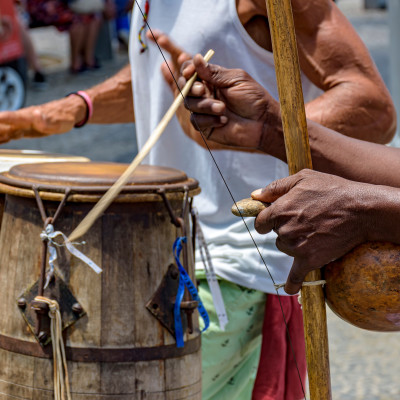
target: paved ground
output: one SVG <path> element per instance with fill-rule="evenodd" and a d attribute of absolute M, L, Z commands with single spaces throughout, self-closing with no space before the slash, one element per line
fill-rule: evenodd
<path fill-rule="evenodd" d="M 400 399 L 400 333 L 391 334 L 362 331 L 343 322 L 328 310 L 330 352 L 333 394 L 333 399 L 348 400 L 391 400 Z M 89 126 L 64 135 L 42 139 L 25 140 L 1 146 L 3 148 L 38 149 L 87 156 L 95 160 L 109 160 L 128 162 L 133 158 L 136 148 L 133 125 L 119 125 L 117 126 Z M 116 53 L 114 61 L 104 62 L 104 66 L 99 72 L 84 74 L 80 76 L 71 76 L 65 70 L 67 63 L 68 42 L 64 36 L 48 28 L 34 31 L 34 38 L 43 60 L 48 62 L 49 89 L 44 92 L 28 91 L 27 105 L 37 104 L 60 97 L 69 92 L 91 86 L 111 75 L 127 62 L 127 55 Z M 363 11 L 361 0 L 339 0 L 338 4 L 349 18 L 370 50 L 387 84 L 389 84 L 388 71 L 388 42 L 387 13 L 380 11 Z"/>
<path fill-rule="evenodd" d="M 102 61 L 102 68 L 93 72 L 88 72 L 78 75 L 71 75 L 68 71 L 68 60 L 69 44 L 67 36 L 50 27 L 42 29 L 35 29 L 31 31 L 37 49 L 43 64 L 47 65 L 46 70 L 49 85 L 46 91 L 33 90 L 31 86 L 27 94 L 26 105 L 32 105 L 39 104 L 62 97 L 71 92 L 90 87 L 102 81 L 111 76 L 128 63 L 127 54 L 114 51 L 114 60 Z M 82 129 L 75 129 L 66 135 L 60 135 L 37 139 L 25 139 L 0 146 L 2 148 L 31 149 L 86 156 L 94 160 L 128 162 L 132 160 L 137 150 L 134 126 L 133 124 L 120 124 L 116 125 L 89 125 Z"/>

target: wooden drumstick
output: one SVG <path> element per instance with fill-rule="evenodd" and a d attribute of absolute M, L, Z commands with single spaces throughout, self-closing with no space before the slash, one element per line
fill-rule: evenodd
<path fill-rule="evenodd" d="M 76 240 L 87 232 L 96 220 L 108 207 L 118 195 L 128 181 L 134 171 L 147 155 L 159 139 L 179 107 L 182 103 L 189 92 L 193 84 L 197 78 L 197 73 L 195 73 L 187 82 L 170 107 L 143 147 L 122 175 L 110 188 L 96 204 L 71 234 L 68 239 L 72 242 Z M 208 62 L 214 54 L 214 51 L 210 49 L 203 58 Z"/>

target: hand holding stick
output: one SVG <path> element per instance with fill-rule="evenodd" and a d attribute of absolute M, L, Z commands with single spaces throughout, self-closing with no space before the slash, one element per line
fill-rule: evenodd
<path fill-rule="evenodd" d="M 181 92 L 176 98 L 141 150 L 137 155 L 129 166 L 121 176 L 110 188 L 99 201 L 69 236 L 69 241 L 75 241 L 87 232 L 100 215 L 102 214 L 119 194 L 137 167 L 144 159 L 161 136 L 170 121 L 189 92 L 193 84 L 197 78 L 197 73 L 195 73 L 187 82 Z M 209 50 L 203 58 L 208 62 L 214 54 L 214 50 Z"/>

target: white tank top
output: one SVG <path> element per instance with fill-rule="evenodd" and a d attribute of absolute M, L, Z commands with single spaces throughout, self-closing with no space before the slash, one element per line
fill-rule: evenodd
<path fill-rule="evenodd" d="M 183 133 L 177 120 L 173 118 L 160 140 L 151 151 L 144 163 L 177 168 L 199 181 L 202 191 L 195 199 L 194 203 L 199 213 L 202 226 L 217 275 L 224 279 L 246 287 L 272 293 L 276 293 L 266 268 L 242 220 L 232 215 L 230 210 L 233 202 L 207 150 L 201 147 Z M 256 44 L 248 34 L 239 21 L 234 0 L 151 0 L 148 22 L 151 28 L 165 32 L 180 46 L 191 54 L 204 53 L 211 48 L 216 52 L 211 62 L 229 68 L 242 68 L 269 91 L 274 98 L 278 99 L 273 59 L 273 55 Z M 163 78 L 160 69 L 163 60 L 158 48 L 151 43 L 143 54 L 137 35 L 144 18 L 135 4 L 132 18 L 130 55 L 138 146 L 142 147 L 173 101 L 172 93 Z M 253 190 L 265 186 L 272 181 L 288 175 L 287 165 L 271 156 L 224 150 L 212 152 L 235 199 L 247 198 Z M 278 251 L 275 245 L 276 234 L 259 235 L 255 232 L 253 219 L 248 219 L 247 223 L 276 284 L 285 282 L 293 259 Z M 307 79 L 303 79 L 304 98 L 309 101 L 318 91 Z M 195 268 L 203 268 L 198 256 Z M 145 0 L 139 0 L 140 7 L 144 10 Z"/>

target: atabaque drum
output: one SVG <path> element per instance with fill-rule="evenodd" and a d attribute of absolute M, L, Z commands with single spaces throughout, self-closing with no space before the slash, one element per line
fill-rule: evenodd
<path fill-rule="evenodd" d="M 112 163 L 80 163 L 68 162 L 18 165 L 0 175 L 0 191 L 6 195 L 2 229 L 0 235 L 0 273 L 2 284 L 0 295 L 0 399 L 54 399 L 52 335 L 48 308 L 36 295 L 57 301 L 60 308 L 71 396 L 73 400 L 113 399 L 118 400 L 201 399 L 201 381 L 200 334 L 198 326 L 197 302 L 187 291 L 176 312 L 177 291 L 182 274 L 172 250 L 177 238 L 186 237 L 180 264 L 193 279 L 193 249 L 190 230 L 194 225 L 190 218 L 191 200 L 200 191 L 197 181 L 178 170 L 153 166 L 139 166 L 121 193 L 77 244 L 65 240 L 99 199 L 124 171 L 128 165 Z M 177 346 L 177 328 L 173 308 L 180 318 L 184 346 Z"/>

